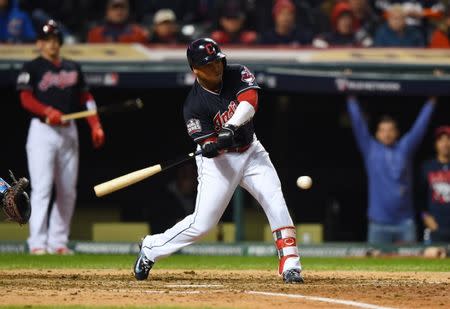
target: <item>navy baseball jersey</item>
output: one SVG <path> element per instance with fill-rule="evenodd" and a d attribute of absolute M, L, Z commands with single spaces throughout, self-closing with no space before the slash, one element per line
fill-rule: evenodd
<path fill-rule="evenodd" d="M 422 167 L 422 180 L 425 185 L 427 198 L 426 207 L 430 213 L 434 216 L 440 226 L 445 227 L 450 229 L 450 164 L 445 164 L 438 162 L 435 158 L 424 163 Z"/>
<path fill-rule="evenodd" d="M 43 103 L 59 110 L 66 114 L 80 110 L 80 96 L 82 92 L 88 90 L 82 73 L 79 65 L 73 61 L 62 59 L 60 63 L 55 64 L 41 56 L 31 61 L 25 63 L 17 79 L 17 90 L 31 90 L 36 99 Z"/>
<path fill-rule="evenodd" d="M 225 123 L 232 117 L 239 103 L 237 99 L 238 95 L 249 89 L 260 89 L 255 80 L 254 76 L 245 66 L 235 64 L 224 67 L 221 90 L 218 94 L 203 88 L 196 80 L 185 102 L 183 111 L 188 133 L 196 143 L 200 143 L 204 140 L 217 134 Z M 251 119 L 250 121 L 238 128 L 235 134 L 235 147 L 245 146 L 252 142 L 254 131 L 253 123 Z"/>

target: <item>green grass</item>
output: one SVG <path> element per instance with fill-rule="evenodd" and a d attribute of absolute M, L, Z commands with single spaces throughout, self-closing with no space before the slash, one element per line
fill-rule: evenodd
<path fill-rule="evenodd" d="M 398 271 L 427 271 L 450 272 L 450 259 L 427 259 L 412 257 L 410 258 L 302 258 L 304 270 L 337 270 Z M 32 256 L 24 254 L 1 254 L 0 259 L 0 269 L 43 269 L 66 268 L 95 269 L 131 269 L 135 259 L 134 255 L 92 255 L 54 256 L 50 255 L 42 256 Z M 237 270 L 241 269 L 272 270 L 277 267 L 277 257 L 243 257 L 231 256 L 227 257 L 221 256 L 190 256 L 174 255 L 156 263 L 155 268 L 162 269 L 208 269 Z"/>

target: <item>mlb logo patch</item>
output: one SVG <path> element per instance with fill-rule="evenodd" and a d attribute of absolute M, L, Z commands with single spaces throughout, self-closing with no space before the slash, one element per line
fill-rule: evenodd
<path fill-rule="evenodd" d="M 201 126 L 200 121 L 201 120 L 197 119 L 191 118 L 193 119 L 189 119 L 186 124 L 187 126 L 187 130 L 189 135 L 191 135 L 195 133 L 201 132 L 202 130 Z"/>

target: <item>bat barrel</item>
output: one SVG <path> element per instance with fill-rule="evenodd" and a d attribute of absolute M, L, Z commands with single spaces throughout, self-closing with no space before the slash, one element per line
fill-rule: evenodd
<path fill-rule="evenodd" d="M 162 168 L 160 164 L 153 166 L 136 171 L 119 177 L 95 186 L 94 190 L 97 197 L 101 197 L 131 185 L 160 172 Z"/>

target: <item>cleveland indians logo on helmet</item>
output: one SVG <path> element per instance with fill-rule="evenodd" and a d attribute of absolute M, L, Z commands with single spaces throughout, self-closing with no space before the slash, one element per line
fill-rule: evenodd
<path fill-rule="evenodd" d="M 212 43 L 209 43 L 205 45 L 205 48 L 208 54 L 211 55 L 216 53 L 214 52 L 216 52 Z"/>

